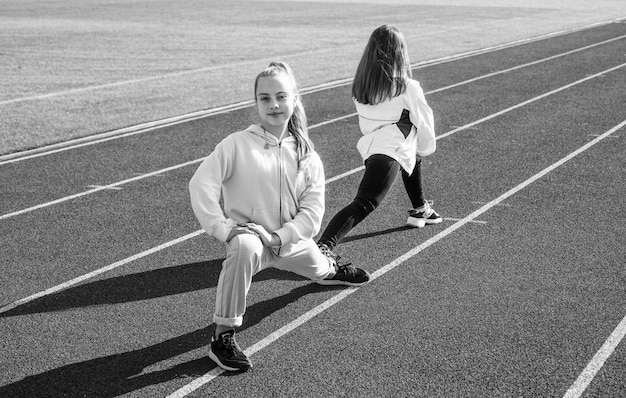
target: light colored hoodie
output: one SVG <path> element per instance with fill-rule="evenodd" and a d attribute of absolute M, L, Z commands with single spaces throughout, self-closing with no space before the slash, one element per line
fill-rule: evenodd
<path fill-rule="evenodd" d="M 415 80 L 409 79 L 405 93 L 375 105 L 366 105 L 354 100 L 359 119 L 359 125 L 363 135 L 357 143 L 357 147 L 364 161 L 373 154 L 381 154 L 389 156 L 399 162 L 403 169 L 411 175 L 416 163 L 416 154 L 420 156 L 427 156 L 435 152 L 436 146 L 433 112 L 427 103 L 421 85 Z"/>
<path fill-rule="evenodd" d="M 218 144 L 215 149 L 200 165 L 189 183 L 191 202 L 194 213 L 205 231 L 225 243 L 232 228 L 239 223 L 251 222 L 261 225 L 270 233 L 275 233 L 280 237 L 282 244 L 278 254 L 287 254 L 298 241 L 312 238 L 319 232 L 324 211 L 325 179 L 323 166 L 318 154 L 314 151 L 298 166 L 295 136 L 286 136 L 279 142 L 274 135 L 265 133 L 260 125 L 252 125 L 248 129 L 229 135 Z M 223 197 L 223 211 L 219 203 L 221 193 Z"/>

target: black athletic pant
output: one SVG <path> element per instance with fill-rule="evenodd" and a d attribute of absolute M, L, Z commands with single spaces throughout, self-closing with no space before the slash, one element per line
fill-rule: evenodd
<path fill-rule="evenodd" d="M 372 155 L 365 162 L 365 172 L 360 184 L 356 197 L 352 202 L 337 213 L 331 220 L 320 238 L 318 243 L 325 243 L 331 250 L 359 223 L 378 207 L 389 191 L 401 167 L 397 161 L 385 155 Z M 424 205 L 421 177 L 421 159 L 418 155 L 415 167 L 410 176 L 404 169 L 401 170 L 404 186 L 414 209 Z"/>

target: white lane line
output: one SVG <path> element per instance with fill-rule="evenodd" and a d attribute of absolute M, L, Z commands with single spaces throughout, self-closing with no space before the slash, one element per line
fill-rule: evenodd
<path fill-rule="evenodd" d="M 626 119 L 620 124 L 548 167 L 503 194 L 424 242 L 371 274 L 372 281 L 386 274 L 430 246 L 451 234 L 466 224 L 472 221 L 489 210 L 578 155 L 590 148 L 626 125 Z M 251 356 L 291 331 L 301 326 L 311 319 L 358 290 L 360 288 L 347 288 L 311 310 L 244 350 L 247 356 Z M 610 343 L 605 343 L 608 349 L 601 349 L 601 354 L 595 356 L 601 359 L 587 367 L 593 369 L 588 372 L 584 372 L 579 379 L 583 378 L 587 384 L 581 383 L 582 393 L 604 361 L 612 352 L 615 346 L 623 339 L 626 327 L 626 317 L 609 338 Z M 218 367 L 203 375 L 171 394 L 166 398 L 182 398 L 213 380 L 225 372 Z"/>
<path fill-rule="evenodd" d="M 607 339 L 582 372 L 577 379 L 568 390 L 564 396 L 564 398 L 577 398 L 581 397 L 598 372 L 603 366 L 605 362 L 611 355 L 626 335 L 626 315 Z"/>
<path fill-rule="evenodd" d="M 472 203 L 479 204 L 481 205 L 485 203 L 486 202 L 475 201 L 470 202 Z M 501 206 L 512 207 L 514 206 L 507 204 L 501 204 Z M 596 135 L 597 138 L 600 135 Z"/>
<path fill-rule="evenodd" d="M 443 138 L 456 133 L 456 132 L 467 129 L 473 126 L 501 115 L 529 104 L 577 85 L 605 74 L 619 69 L 626 66 L 626 62 L 619 65 L 598 73 L 591 75 L 579 80 L 533 98 L 522 102 L 485 117 L 460 127 L 452 130 L 437 137 L 438 139 Z"/>
<path fill-rule="evenodd" d="M 3 215 L 0 215 L 0 220 L 20 215 L 36 210 L 64 202 L 108 189 L 118 189 L 119 186 L 150 177 L 157 176 L 161 173 L 181 168 L 193 164 L 201 162 L 204 158 L 191 161 L 145 174 L 107 185 L 97 186 L 95 188 L 55 200 Z"/>
<path fill-rule="evenodd" d="M 2 215 L 0 215 L 0 220 L 20 215 L 36 210 L 91 194 L 108 189 L 114 189 L 115 187 L 177 169 L 201 162 L 204 158 L 198 159 L 145 174 L 115 183 L 96 188 L 52 201 Z M 436 137 L 437 140 L 441 139 L 456 133 L 470 128 L 476 125 L 549 96 L 567 89 L 597 77 L 624 67 L 626 63 L 617 66 L 589 76 L 559 88 L 522 102 L 480 119 L 460 127 L 454 129 Z M 344 119 L 351 117 L 356 116 L 356 112 L 348 115 L 343 116 L 326 121 L 310 126 L 309 129 L 317 128 Z M 331 182 L 364 169 L 362 166 L 335 177 L 327 182 Z"/>
<path fill-rule="evenodd" d="M 365 167 L 363 166 L 359 166 L 361 167 L 358 167 L 338 175 L 330 178 L 327 181 L 327 183 L 329 183 L 346 177 L 350 175 L 365 169 Z"/>
<path fill-rule="evenodd" d="M 119 187 L 115 187 L 98 185 L 89 185 L 86 187 L 94 189 L 105 189 L 116 190 L 120 190 L 123 188 Z"/>
<path fill-rule="evenodd" d="M 488 223 L 487 221 L 475 220 L 470 221 L 473 223 L 484 225 Z M 446 217 L 442 220 L 447 221 L 459 221 L 462 219 L 456 218 Z"/>
<path fill-rule="evenodd" d="M 586 50 L 615 41 L 620 40 L 626 37 L 626 34 L 621 36 L 617 37 L 572 50 L 558 54 L 545 58 L 520 65 L 481 76 L 458 83 L 446 86 L 430 91 L 431 94 L 446 90 L 473 82 L 513 71 L 538 64 L 552 60 L 561 57 L 569 55 Z"/>
<path fill-rule="evenodd" d="M 293 321 L 275 331 L 256 343 L 244 350 L 244 352 L 247 356 L 251 356 L 269 345 L 291 331 L 301 326 L 316 316 L 355 292 L 357 288 L 348 287 L 316 307 L 308 311 Z M 199 377 L 167 396 L 167 398 L 180 398 L 184 397 L 208 383 L 225 372 L 225 371 L 217 367 Z M 372 280 L 376 277 L 372 274 Z"/>
<path fill-rule="evenodd" d="M 15 153 L 0 156 L 0 166 L 6 164 L 14 163 L 79 148 L 102 143 L 109 141 L 132 136 L 192 121 L 226 113 L 246 108 L 252 104 L 252 101 L 244 101 L 242 102 L 195 112 L 160 120 L 140 124 L 116 130 L 75 139 Z"/>
<path fill-rule="evenodd" d="M 19 306 L 48 295 L 52 294 L 70 287 L 91 278 L 119 267 L 144 257 L 180 243 L 202 234 L 204 230 L 199 230 L 152 248 L 119 261 L 102 268 L 93 271 L 48 289 L 0 307 L 0 314 L 7 312 Z"/>
<path fill-rule="evenodd" d="M 29 150 L 0 156 L 0 165 L 20 161 L 99 143 L 143 133 L 170 126 L 248 107 L 254 103 L 251 99 L 229 105 L 190 113 L 103 133 L 80 138 Z M 411 65 L 414 69 L 427 67 L 455 61 L 530 43 L 618 22 L 622 22 L 623 18 L 617 18 L 611 20 L 603 21 L 576 28 L 564 30 L 493 46 L 467 52 L 419 62 Z M 334 81 L 308 87 L 302 89 L 302 95 L 349 84 L 353 78 L 345 78 Z M 551 59 L 578 51 L 573 51 L 553 56 Z M 613 40 L 611 39 L 596 45 L 604 44 Z M 458 83 L 450 87 L 456 87 L 463 83 Z M 595 46 L 591 45 L 583 48 L 586 49 Z M 539 60 L 534 63 L 543 62 Z M 492 76 L 499 73 L 495 72 Z"/>

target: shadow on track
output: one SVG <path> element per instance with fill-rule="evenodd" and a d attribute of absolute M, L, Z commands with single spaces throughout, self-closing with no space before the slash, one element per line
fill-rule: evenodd
<path fill-rule="evenodd" d="M 209 261 L 180 265 L 90 282 L 63 290 L 54 294 L 48 295 L 19 306 L 0 315 L 0 318 L 21 315 L 68 310 L 68 309 L 110 304 L 116 304 L 168 296 L 215 287 L 217 283 L 223 258 Z M 278 279 L 305 280 L 295 274 L 274 269 L 267 269 L 254 276 L 254 281 L 259 281 L 271 279 Z"/>
<path fill-rule="evenodd" d="M 186 375 L 197 375 L 209 370 L 214 365 L 210 360 L 201 358 L 167 369 L 141 374 L 145 368 L 166 359 L 174 357 L 203 346 L 210 339 L 211 327 L 206 327 L 151 346 L 140 349 L 63 366 L 43 373 L 27 377 L 15 383 L 0 388 L 0 397 L 113 397 Z"/>
<path fill-rule="evenodd" d="M 144 348 L 67 365 L 35 375 L 29 376 L 19 381 L 0 388 L 0 396 L 5 397 L 114 397 L 179 378 L 197 377 L 208 372 L 217 366 L 205 355 L 187 362 L 177 364 L 169 368 L 151 371 L 143 373 L 145 369 L 158 363 L 207 346 L 215 327 L 211 325 Z M 307 283 L 281 296 L 251 305 L 247 310 L 243 326 L 237 330 L 240 332 L 255 325 L 273 313 L 309 294 L 338 289 L 342 287 L 327 287 L 311 283 Z M 278 274 L 262 272 L 268 277 L 273 277 Z M 228 371 L 224 376 L 233 376 Z M 280 272 L 281 278 L 286 273 Z M 190 265 L 197 266 L 204 263 Z"/>
<path fill-rule="evenodd" d="M 384 230 L 367 233 L 358 235 L 348 236 L 344 237 L 339 243 L 339 244 L 373 237 L 401 231 L 415 229 L 414 227 L 408 226 L 400 226 L 402 227 L 397 227 Z"/>
<path fill-rule="evenodd" d="M 67 365 L 25 378 L 0 388 L 0 396 L 56 397 L 60 396 L 75 397 L 115 397 L 180 378 L 195 378 L 212 370 L 217 366 L 203 353 L 201 357 L 163 369 L 144 371 L 160 362 L 172 359 L 194 350 L 205 348 L 209 343 L 215 326 L 211 325 L 144 348 Z M 44 297 L 11 310 L 0 316 L 5 317 L 63 310 L 109 304 L 116 304 L 162 297 L 215 287 L 221 270 L 222 258 L 208 261 L 180 265 L 90 282 Z M 343 288 L 320 286 L 292 273 L 269 268 L 254 276 L 254 282 L 272 279 L 302 280 L 305 284 L 293 289 L 286 294 L 253 304 L 247 310 L 240 332 L 254 326 L 277 311 L 307 295 L 330 290 L 337 290 Z M 404 226 L 391 229 L 346 237 L 343 242 L 352 241 L 410 229 Z M 223 376 L 231 376 L 235 374 L 227 372 Z"/>

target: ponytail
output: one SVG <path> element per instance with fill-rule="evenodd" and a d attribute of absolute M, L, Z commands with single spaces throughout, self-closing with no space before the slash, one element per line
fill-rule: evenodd
<path fill-rule="evenodd" d="M 298 90 L 296 79 L 290 66 L 284 62 L 277 61 L 269 63 L 271 64 L 258 74 L 255 83 L 255 95 L 256 93 L 259 78 L 274 76 L 281 73 L 286 74 L 292 81 L 296 98 L 293 112 L 287 126 L 288 130 L 296 139 L 297 144 L 298 170 L 299 171 L 302 163 L 306 162 L 310 154 L 314 149 L 313 143 L 309 139 L 306 114 Z"/>

